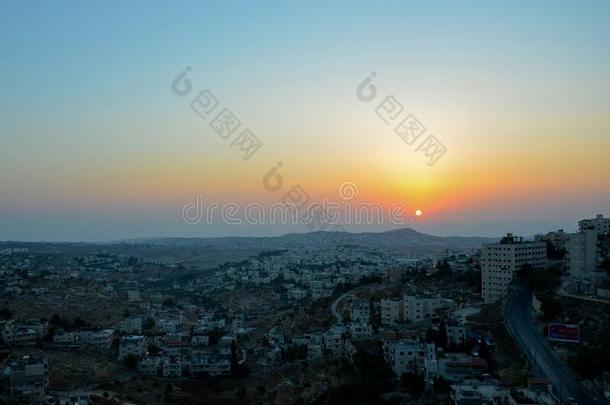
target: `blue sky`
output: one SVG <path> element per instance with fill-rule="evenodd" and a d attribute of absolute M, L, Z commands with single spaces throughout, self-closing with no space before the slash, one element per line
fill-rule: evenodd
<path fill-rule="evenodd" d="M 418 224 L 418 229 L 443 234 L 499 234 L 509 230 L 527 233 L 572 223 L 610 207 L 607 152 L 610 140 L 610 3 L 606 1 L 468 2 L 160 2 L 1 1 L 0 5 L 0 235 L 0 239 L 47 240 L 102 240 L 154 235 L 280 234 L 284 229 L 191 228 L 176 219 L 182 205 L 200 191 L 225 199 L 267 198 L 252 186 L 271 164 L 282 158 L 290 176 L 319 195 L 349 175 L 375 200 L 403 200 L 430 213 L 429 221 Z M 377 72 L 379 88 L 395 95 L 443 139 L 450 151 L 442 163 L 430 169 L 406 150 L 378 122 L 372 109 L 360 104 L 353 93 L 359 82 L 372 71 Z M 170 93 L 169 82 L 186 66 L 191 66 L 194 87 L 210 89 L 264 140 L 265 146 L 258 159 L 246 165 L 195 119 L 187 103 Z M 506 194 L 495 200 L 499 178 L 506 179 Z M 503 202 L 515 195 L 514 208 Z M 506 230 L 511 221 L 523 225 Z M 549 192 L 532 195 L 541 188 Z"/>

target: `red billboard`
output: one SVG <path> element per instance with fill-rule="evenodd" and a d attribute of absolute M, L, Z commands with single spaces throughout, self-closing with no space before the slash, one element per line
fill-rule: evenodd
<path fill-rule="evenodd" d="M 580 341 L 580 332 L 579 325 L 572 324 L 558 323 L 549 323 L 548 328 L 548 337 L 549 341 L 579 343 Z"/>

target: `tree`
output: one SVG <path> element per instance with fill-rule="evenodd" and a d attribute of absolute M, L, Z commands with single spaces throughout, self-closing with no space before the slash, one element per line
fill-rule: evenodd
<path fill-rule="evenodd" d="M 436 343 L 437 346 L 443 348 L 443 349 L 447 347 L 448 342 L 447 335 L 447 330 L 444 319 L 441 319 L 437 336 Z"/>
<path fill-rule="evenodd" d="M 428 343 L 436 343 L 438 339 L 438 331 L 435 330 L 431 328 L 430 328 L 426 330 L 425 342 Z"/>
<path fill-rule="evenodd" d="M 434 377 L 433 384 L 433 389 L 435 394 L 446 394 L 450 392 L 450 383 L 441 376 L 437 376 L 439 377 Z"/>
<path fill-rule="evenodd" d="M 146 330 L 150 330 L 154 328 L 155 326 L 155 322 L 153 318 L 149 317 L 143 322 L 142 328 Z"/>
<path fill-rule="evenodd" d="M 118 352 L 120 344 L 120 339 L 117 337 L 116 337 L 112 340 L 111 345 L 111 352 L 115 353 Z"/>
<path fill-rule="evenodd" d="M 401 384 L 409 393 L 409 394 L 415 398 L 419 398 L 424 392 L 426 387 L 424 377 L 421 375 L 413 372 L 404 373 L 401 377 Z"/>
<path fill-rule="evenodd" d="M 479 352 L 478 350 L 479 356 L 480 358 L 485 359 L 489 361 L 490 351 L 490 350 L 485 337 L 483 336 L 480 341 Z"/>
<path fill-rule="evenodd" d="M 238 399 L 243 399 L 246 397 L 247 393 L 247 388 L 242 386 L 236 390 L 236 395 Z"/>
<path fill-rule="evenodd" d="M 440 279 L 444 278 L 448 276 L 452 273 L 452 269 L 450 265 L 447 260 L 443 260 L 443 261 L 438 263 L 437 266 L 438 270 L 435 274 L 435 277 Z"/>
<path fill-rule="evenodd" d="M 544 315 L 547 320 L 553 320 L 558 318 L 562 312 L 562 303 L 550 294 L 545 294 L 540 297 L 541 305 L 541 309 Z"/>
<path fill-rule="evenodd" d="M 63 326 L 63 323 L 61 319 L 58 314 L 53 314 L 49 322 L 51 325 L 56 326 Z"/>
<path fill-rule="evenodd" d="M 123 362 L 126 367 L 131 369 L 135 369 L 137 367 L 139 358 L 131 353 L 124 358 Z"/>
<path fill-rule="evenodd" d="M 5 307 L 4 306 L 1 310 L 0 308 L 0 320 L 7 320 L 11 319 L 13 314 L 11 310 L 9 308 Z"/>

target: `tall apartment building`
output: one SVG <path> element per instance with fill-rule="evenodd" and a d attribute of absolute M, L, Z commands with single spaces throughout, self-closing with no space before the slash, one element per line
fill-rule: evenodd
<path fill-rule="evenodd" d="M 582 229 L 579 233 L 569 234 L 568 253 L 570 277 L 580 279 L 586 278 L 594 272 L 597 266 L 598 256 L 597 252 L 598 240 L 598 231 L 593 227 Z"/>
<path fill-rule="evenodd" d="M 596 230 L 598 234 L 610 233 L 610 218 L 604 218 L 602 214 L 598 214 L 595 218 L 589 219 L 584 219 L 579 221 L 579 231 L 582 232 L 588 229 L 592 229 Z"/>
<path fill-rule="evenodd" d="M 483 245 L 481 253 L 482 285 L 482 293 L 485 303 L 491 303 L 501 298 L 507 293 L 508 287 L 513 279 L 515 272 L 519 270 L 523 265 L 528 264 L 535 268 L 545 268 L 547 265 L 547 258 L 546 243 L 539 241 L 523 241 L 522 237 L 517 237 L 509 233 L 498 243 Z"/>

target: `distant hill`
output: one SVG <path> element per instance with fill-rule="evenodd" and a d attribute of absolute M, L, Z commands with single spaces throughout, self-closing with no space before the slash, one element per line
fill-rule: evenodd
<path fill-rule="evenodd" d="M 265 249 L 327 248 L 345 245 L 355 245 L 401 252 L 414 251 L 437 251 L 443 249 L 478 248 L 483 244 L 497 241 L 497 239 L 481 237 L 464 237 L 456 236 L 444 237 L 425 234 L 409 228 L 405 228 L 382 232 L 351 233 L 345 232 L 329 232 L 291 233 L 276 237 L 230 237 L 208 238 L 147 238 L 127 240 L 121 243 L 138 245 L 142 244 L 162 246 L 189 247 L 211 247 Z"/>

